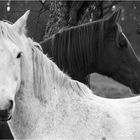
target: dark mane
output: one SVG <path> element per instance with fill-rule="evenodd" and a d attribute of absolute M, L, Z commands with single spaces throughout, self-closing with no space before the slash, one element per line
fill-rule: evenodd
<path fill-rule="evenodd" d="M 70 72 L 71 73 L 67 72 L 71 75 L 74 74 L 82 69 L 84 69 L 88 66 L 92 64 L 92 65 L 96 64 L 96 61 L 101 49 L 103 45 L 104 25 L 104 20 L 99 20 L 94 22 L 85 24 L 82 25 L 69 28 L 57 33 L 45 41 L 47 44 L 42 48 L 45 49 L 47 49 L 48 54 L 51 58 L 52 56 L 54 60 L 60 68 L 66 70 L 67 68 Z M 46 45 L 46 48 L 44 48 L 45 47 Z"/>

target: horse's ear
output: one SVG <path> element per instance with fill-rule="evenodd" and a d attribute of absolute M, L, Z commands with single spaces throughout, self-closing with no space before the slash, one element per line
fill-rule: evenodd
<path fill-rule="evenodd" d="M 115 23 L 119 22 L 121 15 L 121 9 L 116 10 L 110 17 L 109 16 L 108 22 L 113 25 Z"/>
<path fill-rule="evenodd" d="M 24 15 L 19 18 L 12 26 L 12 27 L 15 31 L 16 29 L 19 34 L 25 33 L 24 32 L 26 28 L 27 21 L 30 11 L 31 10 L 29 10 L 25 12 Z"/>

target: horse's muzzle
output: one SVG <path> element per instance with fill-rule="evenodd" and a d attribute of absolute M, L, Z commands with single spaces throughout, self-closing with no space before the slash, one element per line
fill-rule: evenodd
<path fill-rule="evenodd" d="M 11 117 L 11 113 L 10 113 L 6 110 L 0 110 L 0 121 L 6 121 L 10 120 L 12 116 Z"/>
<path fill-rule="evenodd" d="M 11 112 L 13 111 L 11 111 L 13 107 L 13 101 L 10 100 L 6 108 L 7 109 L 0 110 L 0 121 L 7 121 L 11 119 Z"/>

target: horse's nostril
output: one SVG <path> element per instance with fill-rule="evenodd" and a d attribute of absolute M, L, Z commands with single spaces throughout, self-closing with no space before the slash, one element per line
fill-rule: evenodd
<path fill-rule="evenodd" d="M 10 111 L 13 107 L 13 101 L 11 100 L 9 100 L 9 102 L 7 106 L 7 109 L 5 110 Z"/>

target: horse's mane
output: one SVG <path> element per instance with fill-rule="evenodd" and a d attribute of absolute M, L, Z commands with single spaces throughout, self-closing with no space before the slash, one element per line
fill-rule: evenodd
<path fill-rule="evenodd" d="M 79 26 L 77 26 L 62 30 L 62 31 L 57 33 L 45 41 L 46 43 L 46 51 L 48 46 L 52 47 L 52 56 L 55 60 L 60 68 L 69 68 L 70 71 L 74 73 L 79 70 L 83 69 L 85 65 L 86 66 L 92 65 L 95 64 L 96 66 L 97 58 L 100 54 L 103 46 L 104 30 L 104 21 L 103 19 L 101 20 L 95 21 L 91 23 L 84 24 Z M 81 64 L 83 65 L 78 65 Z M 48 45 L 47 43 L 48 41 Z"/>
<path fill-rule="evenodd" d="M 34 76 L 34 85 L 36 93 L 37 96 L 39 97 L 38 93 L 39 94 L 44 92 L 44 90 L 52 91 L 53 90 L 49 88 L 61 88 L 59 89 L 65 88 L 67 90 L 73 90 L 81 96 L 87 95 L 87 93 L 91 92 L 88 88 L 88 87 L 83 84 L 78 82 L 78 81 L 73 80 L 67 75 L 61 71 L 53 61 L 49 59 L 47 55 L 45 55 L 38 49 L 36 47 L 33 47 L 33 62 Z M 32 42 L 32 45 L 34 46 L 34 42 Z M 41 96 L 44 97 L 45 95 Z M 36 45 L 38 44 L 36 43 L 35 43 Z M 40 46 L 39 43 L 38 46 Z M 51 87 L 50 85 L 51 83 Z M 43 100 L 42 98 L 41 100 Z"/>

